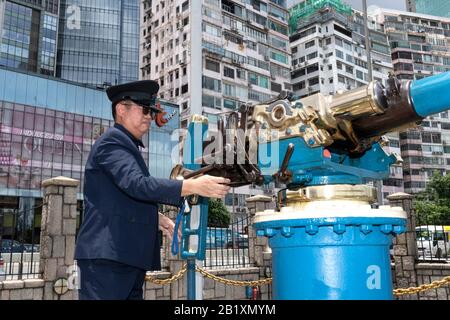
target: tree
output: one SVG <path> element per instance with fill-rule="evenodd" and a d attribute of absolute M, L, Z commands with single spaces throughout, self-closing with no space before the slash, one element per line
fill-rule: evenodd
<path fill-rule="evenodd" d="M 231 218 L 230 214 L 221 199 L 209 199 L 208 204 L 208 226 L 213 227 L 225 227 L 225 228 L 229 226 Z"/>
<path fill-rule="evenodd" d="M 443 176 L 438 172 L 435 172 L 431 180 L 428 184 L 424 192 L 418 194 L 415 204 L 418 222 L 419 224 L 440 225 L 446 225 L 450 224 L 450 174 Z"/>

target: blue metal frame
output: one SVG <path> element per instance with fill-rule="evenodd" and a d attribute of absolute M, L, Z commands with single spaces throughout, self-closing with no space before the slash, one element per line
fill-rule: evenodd
<path fill-rule="evenodd" d="M 396 160 L 393 155 L 388 155 L 378 143 L 374 144 L 371 149 L 364 154 L 361 158 L 351 158 L 346 155 L 339 155 L 331 152 L 331 158 L 324 156 L 325 147 L 309 147 L 302 138 L 298 137 L 291 138 L 267 143 L 260 143 L 258 150 L 258 165 L 264 177 L 265 183 L 269 183 L 273 180 L 272 175 L 278 171 L 289 144 L 294 144 L 294 151 L 287 167 L 293 174 L 292 182 L 287 186 L 308 186 L 338 184 L 363 184 L 370 180 L 379 180 L 387 178 L 389 174 L 389 168 Z M 260 159 L 278 159 L 280 163 L 263 163 Z M 271 150 L 273 150 L 280 153 L 276 156 L 272 157 Z M 260 154 L 267 150 L 267 156 Z"/>

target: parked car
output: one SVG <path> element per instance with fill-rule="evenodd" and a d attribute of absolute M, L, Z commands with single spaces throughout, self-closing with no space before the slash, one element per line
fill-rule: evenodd
<path fill-rule="evenodd" d="M 420 226 L 416 227 L 416 235 L 418 251 L 420 257 L 427 258 L 431 257 L 442 258 L 447 258 L 450 254 L 450 226 L 441 226 L 429 225 L 427 226 Z"/>
<path fill-rule="evenodd" d="M 209 249 L 220 248 L 224 248 L 225 247 L 230 236 L 229 237 L 230 230 L 226 228 L 212 227 L 208 227 L 207 230 L 206 243 L 206 247 Z"/>
<path fill-rule="evenodd" d="M 24 252 L 25 252 L 29 253 L 34 252 L 36 253 L 40 251 L 40 245 L 36 244 L 26 244 L 22 245 L 24 246 Z"/>
<path fill-rule="evenodd" d="M 226 248 L 236 248 L 240 249 L 244 248 L 248 248 L 249 245 L 248 236 L 247 234 L 237 233 L 238 232 L 234 233 L 234 241 L 230 238 L 228 242 L 227 243 Z"/>
<path fill-rule="evenodd" d="M 15 240 L 7 239 L 2 239 L 1 242 L 1 249 L 0 253 L 18 253 L 25 252 L 25 249 L 24 244 L 21 243 Z"/>

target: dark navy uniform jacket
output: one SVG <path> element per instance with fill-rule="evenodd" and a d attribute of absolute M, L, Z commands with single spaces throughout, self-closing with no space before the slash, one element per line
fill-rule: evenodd
<path fill-rule="evenodd" d="M 75 259 L 108 259 L 146 270 L 160 270 L 160 254 L 158 226 L 158 203 L 177 206 L 181 205 L 181 196 L 182 182 L 177 180 L 159 179 L 151 176 L 138 148 L 140 141 L 135 139 L 123 126 L 117 124 L 112 128 L 108 129 L 95 143 L 86 163 L 84 191 L 85 215 L 77 239 L 75 254 Z"/>

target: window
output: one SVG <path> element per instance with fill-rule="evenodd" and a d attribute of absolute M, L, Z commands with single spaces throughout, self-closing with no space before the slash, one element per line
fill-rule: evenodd
<path fill-rule="evenodd" d="M 315 40 L 311 40 L 313 41 L 310 41 L 306 43 L 305 44 L 305 49 L 307 49 L 311 47 L 315 46 Z"/>
<path fill-rule="evenodd" d="M 222 91 L 221 86 L 221 81 L 216 79 L 205 76 L 203 76 L 203 82 L 202 86 L 203 88 L 218 92 L 220 92 Z"/>
<path fill-rule="evenodd" d="M 210 70 L 215 72 L 220 73 L 220 63 L 218 63 L 218 62 L 206 59 L 206 61 L 205 66 L 207 70 Z"/>
<path fill-rule="evenodd" d="M 234 100 L 228 99 L 224 99 L 224 107 L 230 109 L 236 109 L 238 105 L 238 102 Z"/>
<path fill-rule="evenodd" d="M 240 68 L 236 69 L 236 74 L 237 78 L 244 80 L 246 79 L 246 74 L 245 70 L 239 69 Z"/>
<path fill-rule="evenodd" d="M 271 90 L 279 93 L 282 91 L 282 85 L 275 82 L 271 82 Z"/>
<path fill-rule="evenodd" d="M 315 72 L 319 70 L 319 66 L 316 62 L 316 64 L 314 64 L 310 66 L 307 67 L 307 73 L 309 74 Z"/>
<path fill-rule="evenodd" d="M 318 53 L 317 52 L 313 52 L 313 53 L 307 55 L 307 60 L 310 60 L 318 57 Z"/>
<path fill-rule="evenodd" d="M 293 85 L 293 90 L 296 91 L 300 90 L 305 88 L 305 81 L 300 81 L 302 82 L 299 82 Z"/>
<path fill-rule="evenodd" d="M 315 77 L 308 80 L 308 85 L 311 86 L 318 84 L 319 84 L 319 78 L 317 77 Z"/>
<path fill-rule="evenodd" d="M 225 66 L 224 69 L 224 76 L 230 78 L 234 79 L 235 77 L 234 69 L 230 68 L 229 68 Z"/>
<path fill-rule="evenodd" d="M 225 83 L 223 85 L 223 94 L 226 96 L 235 97 L 236 95 L 236 87 L 234 85 Z"/>
<path fill-rule="evenodd" d="M 221 108 L 221 98 L 212 96 L 210 95 L 203 94 L 202 97 L 202 105 L 206 107 L 214 108 L 219 109 Z"/>
<path fill-rule="evenodd" d="M 359 79 L 364 80 L 364 75 L 362 71 L 358 70 L 356 70 L 356 77 Z"/>
<path fill-rule="evenodd" d="M 211 35 L 218 37 L 222 35 L 221 30 L 221 29 L 217 27 L 210 24 L 204 22 L 202 26 L 203 26 L 203 31 Z"/>
<path fill-rule="evenodd" d="M 441 134 L 439 133 L 435 133 L 423 132 L 422 135 L 422 141 L 425 143 L 441 143 Z"/>
<path fill-rule="evenodd" d="M 271 58 L 279 62 L 286 64 L 288 63 L 288 56 L 286 54 L 279 52 L 272 51 L 271 54 Z"/>
<path fill-rule="evenodd" d="M 353 74 L 353 67 L 346 65 L 345 69 L 346 67 L 346 72 L 352 74 Z"/>
<path fill-rule="evenodd" d="M 264 88 L 269 88 L 269 81 L 267 77 L 251 72 L 248 73 L 249 77 L 249 80 L 248 78 L 249 83 L 255 85 L 260 86 Z"/>

